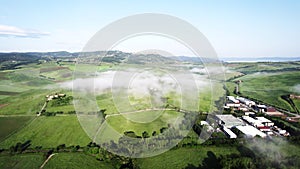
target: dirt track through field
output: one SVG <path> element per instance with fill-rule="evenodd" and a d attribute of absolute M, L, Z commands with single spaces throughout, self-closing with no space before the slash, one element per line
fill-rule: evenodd
<path fill-rule="evenodd" d="M 106 118 L 113 116 L 118 116 L 122 115 L 131 114 L 139 113 L 147 111 L 167 111 L 174 110 L 176 109 L 164 108 L 155 108 L 153 109 L 147 109 L 139 110 L 128 112 L 119 113 L 107 115 Z"/>
<path fill-rule="evenodd" d="M 53 156 L 57 154 L 51 154 L 44 162 L 41 166 L 40 169 L 42 169 Z"/>

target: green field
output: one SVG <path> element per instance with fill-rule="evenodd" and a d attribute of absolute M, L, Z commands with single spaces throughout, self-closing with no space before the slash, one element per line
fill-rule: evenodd
<path fill-rule="evenodd" d="M 12 151 L 10 147 L 27 141 L 31 144 L 30 148 L 35 148 L 42 145 L 41 152 L 54 148 L 55 154 L 43 168 L 113 168 L 113 158 L 105 162 L 95 159 L 100 154 L 87 155 L 88 145 L 91 141 L 79 122 L 76 115 L 71 115 L 67 113 L 74 110 L 72 94 L 71 89 L 62 89 L 59 82 L 71 81 L 75 69 L 79 77 L 92 77 L 95 71 L 101 72 L 111 70 L 144 69 L 144 65 L 140 64 L 117 65 L 116 63 L 88 64 L 75 65 L 73 62 L 53 60 L 35 64 L 21 65 L 19 69 L 0 71 L 0 149 L 5 149 L 0 154 L 0 168 L 39 168 L 46 158 L 43 153 L 32 154 L 24 151 L 24 154 L 8 155 Z M 184 113 L 176 110 L 181 109 L 189 111 L 195 103 L 189 101 L 189 94 L 184 98 L 187 102 L 185 106 L 181 106 L 179 94 L 170 92 L 161 97 L 165 105 L 160 105 L 153 111 L 150 97 L 139 97 L 135 95 L 129 95 L 116 101 L 112 96 L 111 91 L 101 91 L 96 97 L 96 101 L 106 120 L 100 129 L 96 128 L 103 122 L 98 119 L 89 119 L 93 117 L 103 117 L 101 116 L 83 116 L 89 120 L 88 132 L 97 132 L 95 139 L 99 138 L 112 146 L 112 139 L 116 144 L 125 131 L 133 131 L 137 137 L 146 131 L 150 137 L 154 131 L 159 135 L 161 128 L 166 128 L 183 121 Z M 215 102 L 224 96 L 222 80 L 234 79 L 225 83 L 231 94 L 235 86 L 234 80 L 242 80 L 240 87 L 242 95 L 252 98 L 293 111 L 291 106 L 279 96 L 291 94 L 300 94 L 295 88 L 300 82 L 300 71 L 295 71 L 299 66 L 299 62 L 293 63 L 240 63 L 226 64 L 226 73 L 224 79 L 223 74 L 218 74 L 209 79 L 203 78 L 204 84 L 212 83 L 200 89 L 198 111 L 211 113 L 217 110 Z M 240 142 L 230 147 L 231 143 L 222 144 L 212 143 L 214 145 L 196 145 L 198 136 L 194 130 L 188 131 L 183 129 L 181 134 L 191 132 L 178 147 L 157 156 L 143 159 L 134 159 L 140 168 L 182 168 L 202 165 L 205 161 L 211 165 L 215 162 L 211 158 L 212 153 L 216 158 L 232 154 L 240 155 L 241 153 L 238 149 Z M 276 143 L 273 138 L 274 143 L 266 142 L 261 145 L 270 152 L 270 156 L 262 153 L 257 156 L 274 157 L 278 156 L 269 145 L 275 146 L 280 157 L 293 156 L 298 158 L 299 154 L 298 145 Z M 36 116 L 36 112 L 40 111 L 46 100 L 45 96 L 56 93 L 66 93 L 66 97 L 49 101 L 46 108 L 46 112 L 64 112 L 55 116 Z M 62 150 L 57 153 L 55 148 L 64 143 L 66 147 L 79 145 L 82 147 L 76 152 L 65 152 L 77 150 Z M 175 71 L 185 69 L 187 65 L 180 67 L 176 64 L 170 66 L 170 70 Z M 300 109 L 300 100 L 293 99 L 296 107 Z M 252 152 L 256 153 L 256 148 L 254 143 Z M 165 106 L 167 110 L 161 111 Z M 196 66 L 189 63 L 190 67 Z M 129 100 L 130 106 L 127 105 Z"/>
<path fill-rule="evenodd" d="M 182 148 L 174 150 L 169 151 L 154 157 L 146 158 L 142 159 L 138 159 L 138 164 L 141 168 L 145 169 L 160 168 L 170 169 L 179 168 L 184 168 L 188 166 L 188 164 L 191 164 L 195 166 L 199 166 L 199 164 L 201 164 L 203 159 L 207 157 L 208 150 L 209 151 L 213 152 L 216 156 L 231 154 L 235 153 L 239 154 L 239 153 L 235 147 L 219 147 L 209 146 L 211 147 L 206 147 L 186 148 Z"/>
<path fill-rule="evenodd" d="M 288 72 L 266 73 L 259 73 L 249 74 L 242 77 L 235 79 L 238 80 L 242 80 L 242 83 L 240 85 L 240 91 L 242 95 L 262 101 L 271 105 L 275 105 L 282 108 L 292 111 L 294 111 L 290 105 L 286 101 L 281 98 L 282 95 L 288 95 L 293 93 L 300 94 L 293 90 L 293 87 L 298 84 L 299 84 L 300 80 L 300 72 L 296 71 L 290 72 L 289 70 Z M 229 82 L 227 85 L 231 93 L 235 85 L 233 82 Z M 299 107 L 298 102 L 297 105 Z"/>
<path fill-rule="evenodd" d="M 231 70 L 233 69 L 234 70 L 238 72 L 241 72 L 245 74 L 251 74 L 257 72 L 267 72 L 271 73 L 278 72 L 293 70 L 297 70 L 299 68 L 299 64 L 300 62 L 259 62 L 261 63 L 253 62 L 254 63 L 248 62 L 241 62 L 239 63 L 226 63 L 225 66 L 226 67 Z"/>
<path fill-rule="evenodd" d="M 50 91 L 45 89 L 43 90 L 29 90 L 25 92 L 23 92 L 17 95 L 8 97 L 5 98 L 0 100 L 0 104 L 5 104 L 6 106 L 1 107 L 0 110 L 0 114 L 4 115 L 17 114 L 35 115 L 37 113 L 36 112 L 40 111 L 45 101 L 45 97 L 48 93 Z"/>
<path fill-rule="evenodd" d="M 18 155 L 10 155 L 0 156 L 0 168 L 3 169 L 36 169 L 40 167 L 43 164 L 44 160 L 44 156 L 41 154 L 20 154 Z"/>
<path fill-rule="evenodd" d="M 52 157 L 44 167 L 44 169 L 55 169 L 59 168 L 60 169 L 66 169 L 70 168 L 75 169 L 93 169 L 98 168 L 109 169 L 113 168 L 111 164 L 109 163 L 104 162 L 96 160 L 96 158 L 92 156 L 84 154 L 85 153 L 57 153 Z"/>
<path fill-rule="evenodd" d="M 0 117 L 0 141 L 1 141 L 5 138 L 11 134 L 15 131 L 21 128 L 22 127 L 32 119 L 35 118 L 32 116 L 19 116 L 14 117 Z"/>
<path fill-rule="evenodd" d="M 159 132 L 159 130 L 163 127 L 167 127 L 169 123 L 174 123 L 176 119 L 182 117 L 182 114 L 178 112 L 174 111 L 167 111 L 163 112 L 157 111 L 145 111 L 147 112 L 143 112 L 133 113 L 124 115 L 111 116 L 106 119 L 108 124 L 114 128 L 114 129 L 120 133 L 124 133 L 126 131 L 134 131 L 136 134 L 141 136 L 144 131 L 146 131 L 151 134 L 154 131 Z M 138 122 L 133 122 L 133 121 L 137 121 Z M 146 122 L 149 121 L 149 123 Z"/>
<path fill-rule="evenodd" d="M 295 105 L 298 110 L 299 112 L 300 110 L 300 100 L 298 99 L 293 99 L 293 101 Z"/>
<path fill-rule="evenodd" d="M 212 82 L 211 86 L 204 89 L 205 90 L 200 91 L 199 102 L 199 111 L 202 112 L 209 112 L 218 111 L 217 106 L 221 106 L 215 103 L 215 101 L 219 100 L 220 98 L 223 99 L 225 95 L 225 91 L 223 88 L 223 83 L 214 81 L 215 82 Z M 225 83 L 224 84 L 225 86 Z"/>
<path fill-rule="evenodd" d="M 31 140 L 32 147 L 39 146 L 43 146 L 41 147 L 48 148 L 55 147 L 61 144 L 66 144 L 66 146 L 77 145 L 86 146 L 90 141 L 90 140 L 81 127 L 75 115 L 69 115 L 67 116 L 62 116 L 46 117 L 42 116 L 35 119 L 31 123 L 0 143 L 0 147 L 4 148 L 8 148 L 13 145 L 14 145 L 18 142 L 24 142 L 28 140 Z"/>

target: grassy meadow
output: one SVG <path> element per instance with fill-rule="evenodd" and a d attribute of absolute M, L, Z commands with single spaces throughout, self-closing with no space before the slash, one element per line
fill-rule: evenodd
<path fill-rule="evenodd" d="M 17 116 L 13 117 L 0 117 L 0 141 L 1 141 L 7 137 L 14 132 L 23 127 L 28 123 L 35 117 L 33 116 Z"/>
<path fill-rule="evenodd" d="M 20 168 L 29 169 L 29 168 L 32 169 L 39 168 L 43 163 L 44 162 L 44 158 L 43 154 L 20 154 L 18 155 L 10 155 L 0 156 L 0 168 L 3 169 L 22 169 Z"/>
<path fill-rule="evenodd" d="M 195 166 L 199 166 L 199 164 L 201 164 L 203 159 L 207 158 L 207 154 L 209 151 L 214 153 L 217 157 L 221 155 L 233 154 L 234 153 L 239 153 L 237 149 L 234 147 L 230 147 L 226 146 L 222 147 L 217 147 L 211 146 L 209 147 L 205 147 L 187 148 L 183 148 L 172 150 L 169 151 L 164 153 L 157 156 L 151 157 L 150 158 L 138 159 L 138 163 L 141 168 L 146 169 L 158 168 L 162 168 L 162 164 L 163 164 L 163 168 L 168 169 L 179 168 L 183 168 L 188 167 L 189 163 Z"/>
<path fill-rule="evenodd" d="M 108 163 L 97 161 L 95 157 L 81 153 L 57 153 L 52 157 L 44 167 L 44 169 L 70 168 L 75 169 L 93 169 L 97 168 L 106 169 L 111 169 L 112 167 L 112 165 Z"/>
<path fill-rule="evenodd" d="M 288 95 L 293 93 L 300 94 L 293 90 L 293 87 L 300 83 L 300 72 L 296 72 L 292 71 L 294 72 L 289 72 L 267 73 L 257 73 L 251 74 L 238 78 L 238 79 L 243 81 L 240 85 L 240 90 L 243 95 L 260 100 L 272 105 L 276 105 L 285 109 L 292 111 L 294 111 L 290 105 L 284 100 L 280 97 L 283 95 Z M 295 103 L 299 106 L 297 102 Z"/>
<path fill-rule="evenodd" d="M 182 117 L 182 114 L 178 112 L 174 111 L 163 111 L 165 112 L 157 111 L 146 111 L 144 112 L 133 113 L 127 114 L 123 114 L 115 116 L 111 116 L 106 118 L 107 122 L 107 124 L 111 126 L 117 131 L 120 133 L 124 133 L 126 131 L 134 131 L 137 135 L 141 136 L 144 131 L 146 131 L 151 134 L 155 131 L 158 133 L 162 127 L 167 127 L 169 123 L 171 124 L 175 122 L 178 118 Z M 138 121 L 136 122 L 133 121 Z M 148 121 L 149 123 L 146 122 Z"/>
<path fill-rule="evenodd" d="M 24 142 L 30 140 L 33 147 L 37 146 L 41 146 L 47 148 L 55 147 L 61 144 L 66 144 L 66 146 L 77 145 L 85 146 L 91 141 L 81 127 L 75 115 L 70 115 L 66 116 L 62 116 L 46 117 L 44 116 L 38 117 L 33 120 L 27 125 L 0 143 L 0 148 L 8 148 L 13 145 L 14 145 L 18 142 Z"/>

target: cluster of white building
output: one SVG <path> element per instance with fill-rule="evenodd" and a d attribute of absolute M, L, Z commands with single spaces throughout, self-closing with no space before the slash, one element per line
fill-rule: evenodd
<path fill-rule="evenodd" d="M 259 136 L 263 138 L 276 134 L 276 135 L 289 136 L 289 133 L 285 130 L 283 130 L 274 125 L 274 122 L 264 117 L 256 117 L 256 112 L 262 112 L 269 115 L 268 113 L 277 113 L 277 110 L 271 107 L 265 105 L 257 104 L 255 102 L 245 98 L 241 97 L 227 96 L 227 100 L 224 108 L 232 108 L 235 110 L 242 110 L 245 114 L 241 117 L 237 118 L 230 114 L 216 115 L 215 117 L 215 121 L 218 125 L 217 131 L 221 129 L 229 138 L 237 138 L 237 133 L 243 133 L 247 137 L 252 137 Z M 200 125 L 205 125 L 210 126 L 208 129 L 214 129 L 207 122 L 202 121 Z"/>
<path fill-rule="evenodd" d="M 235 128 L 245 135 L 247 137 L 253 137 L 258 136 L 263 137 L 263 138 L 267 136 L 265 133 L 253 126 L 248 124 L 244 121 L 241 119 L 237 118 L 232 115 L 216 115 L 216 120 L 219 125 L 224 133 L 230 138 L 237 138 L 237 135 L 230 129 L 234 129 Z M 249 117 L 248 115 L 247 117 Z M 261 124 L 260 122 L 259 124 Z M 246 119 L 246 116 L 245 117 Z M 258 125 L 258 122 L 257 123 Z"/>
<path fill-rule="evenodd" d="M 57 94 L 46 95 L 47 101 L 51 101 L 51 100 L 59 98 L 64 97 L 67 95 L 62 93 L 59 94 L 55 93 Z"/>
<path fill-rule="evenodd" d="M 236 129 L 242 133 L 247 137 L 252 137 L 259 136 L 263 138 L 267 137 L 269 134 L 269 136 L 274 135 L 274 131 L 275 132 L 279 135 L 285 136 L 289 136 L 289 133 L 285 130 L 283 130 L 274 125 L 274 122 L 264 117 L 258 117 L 242 116 L 241 118 L 233 117 L 235 116 L 228 114 L 224 114 L 226 115 L 216 115 L 216 121 L 219 126 L 224 133 L 230 138 L 237 138 L 236 132 L 235 134 L 232 130 L 232 129 Z"/>
<path fill-rule="evenodd" d="M 234 129 L 235 128 L 244 134 L 245 134 L 246 137 L 253 137 L 258 136 L 263 137 L 263 138 L 267 136 L 266 134 L 258 129 L 251 125 L 249 125 L 244 121 L 241 119 L 237 118 L 232 115 L 216 115 L 216 119 L 223 132 L 230 138 L 237 138 L 237 135 L 230 129 Z"/>
<path fill-rule="evenodd" d="M 233 96 L 227 96 L 227 101 L 224 107 L 225 108 L 233 108 L 244 111 L 248 111 L 249 110 L 248 107 L 251 107 L 257 104 L 255 102 L 245 98 L 241 97 L 236 97 L 236 98 Z"/>
<path fill-rule="evenodd" d="M 253 111 L 264 113 L 270 116 L 284 116 L 284 114 L 276 110 L 275 108 L 266 106 L 266 105 L 261 104 L 257 104 L 257 103 L 251 100 L 241 97 L 227 96 L 227 100 L 224 106 L 225 110 L 227 108 L 232 108 L 236 110 L 240 110 L 245 112 L 249 112 L 250 109 L 255 110 Z"/>

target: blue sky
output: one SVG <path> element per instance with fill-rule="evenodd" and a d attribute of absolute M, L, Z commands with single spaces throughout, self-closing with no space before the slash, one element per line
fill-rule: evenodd
<path fill-rule="evenodd" d="M 141 13 L 159 13 L 172 15 L 185 20 L 199 29 L 208 39 L 221 57 L 254 57 L 277 56 L 300 56 L 300 1 L 294 0 L 276 0 L 220 1 L 135 1 L 131 0 L 125 1 L 100 1 L 68 0 L 62 1 L 54 0 L 48 1 L 34 0 L 7 0 L 1 1 L 0 10 L 0 51 L 5 52 L 14 51 L 18 52 L 29 51 L 57 51 L 62 50 L 74 52 L 82 49 L 87 41 L 99 30 L 106 25 L 114 21 L 123 17 Z"/>

